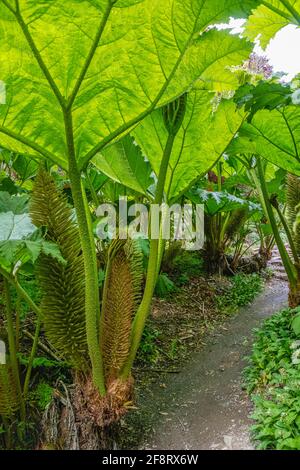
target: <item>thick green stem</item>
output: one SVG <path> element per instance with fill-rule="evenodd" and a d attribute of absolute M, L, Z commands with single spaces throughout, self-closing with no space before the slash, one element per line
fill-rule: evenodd
<path fill-rule="evenodd" d="M 34 339 L 28 364 L 23 388 L 23 394 L 25 401 L 27 396 L 28 392 L 31 375 L 33 364 L 36 354 L 39 341 L 39 338 L 41 326 L 41 318 L 37 316 L 36 325 Z"/>
<path fill-rule="evenodd" d="M 275 207 L 275 208 L 277 212 L 280 219 L 282 225 L 286 233 L 289 243 L 293 256 L 294 260 L 296 264 L 299 264 L 299 259 L 297 251 L 293 238 L 292 234 L 285 218 L 283 214 L 278 206 Z"/>
<path fill-rule="evenodd" d="M 217 164 L 217 168 L 218 184 L 218 191 L 221 192 L 222 190 L 222 162 L 218 162 Z"/>
<path fill-rule="evenodd" d="M 160 231 L 161 235 L 159 241 L 158 251 L 157 266 L 157 274 L 155 284 L 157 281 L 157 279 L 159 275 L 166 246 L 166 239 L 164 239 L 162 235 L 164 232 L 164 228 L 168 222 L 168 218 L 166 216 L 165 211 L 162 211 L 161 218 L 161 224 Z M 173 174 L 173 170 L 172 170 L 168 184 L 165 190 L 165 201 L 168 205 L 169 201 L 169 196 L 172 182 Z"/>
<path fill-rule="evenodd" d="M 254 184 L 255 189 L 258 191 L 258 194 L 261 205 L 264 213 L 266 218 L 268 218 L 268 213 L 264 197 L 261 187 L 260 179 L 258 177 L 255 169 L 252 168 L 251 170 L 247 171 L 247 174 L 249 178 Z"/>
<path fill-rule="evenodd" d="M 69 176 L 71 184 L 73 200 L 76 211 L 84 262 L 85 278 L 85 303 L 86 331 L 89 354 L 92 366 L 93 381 L 102 396 L 106 394 L 105 386 L 102 355 L 98 339 L 98 321 L 100 313 L 100 308 L 97 269 L 95 251 L 95 245 L 90 232 L 91 223 L 90 222 L 90 212 L 86 210 L 85 196 L 82 191 L 81 179 L 81 175 L 76 161 L 74 143 L 72 117 L 71 112 L 65 112 L 64 116 L 68 150 Z"/>
<path fill-rule="evenodd" d="M 24 423 L 25 417 L 26 416 L 24 400 L 23 401 L 19 369 L 15 339 L 13 318 L 11 296 L 10 291 L 10 287 L 9 283 L 5 277 L 4 280 L 4 286 L 6 306 L 6 313 L 8 341 L 9 347 L 9 352 L 10 364 L 12 368 L 19 397 L 20 397 L 20 406 L 21 418 Z"/>
<path fill-rule="evenodd" d="M 297 272 L 290 258 L 283 242 L 281 238 L 272 206 L 270 202 L 266 183 L 265 179 L 264 172 L 260 158 L 258 156 L 257 161 L 257 166 L 260 185 L 261 190 L 267 212 L 267 216 L 271 225 L 278 249 L 285 269 L 290 283 L 290 285 L 294 287 L 297 283 Z"/>
<path fill-rule="evenodd" d="M 222 252 L 223 250 L 222 244 L 225 233 L 225 225 L 224 220 L 221 211 L 216 214 L 215 220 L 216 222 L 216 238 L 219 252 Z M 221 192 L 222 190 L 222 164 L 223 163 L 219 162 L 217 163 L 218 191 Z M 219 274 L 221 274 L 221 265 L 219 268 Z M 224 232 L 222 230 L 223 228 Z M 222 223 L 223 220 L 223 225 Z"/>
<path fill-rule="evenodd" d="M 270 251 L 272 250 L 275 244 L 275 238 L 273 234 L 268 240 L 267 243 L 267 250 Z"/>
<path fill-rule="evenodd" d="M 219 235 L 217 234 L 219 237 L 220 243 L 224 244 L 225 240 L 225 236 L 228 225 L 228 224 L 230 220 L 231 213 L 229 212 L 228 214 L 224 216 L 223 221 L 219 229 Z"/>
<path fill-rule="evenodd" d="M 21 322 L 20 318 L 21 314 L 21 297 L 19 293 L 17 292 L 16 311 L 16 324 L 15 328 L 16 332 L 16 347 L 17 353 L 19 352 L 20 344 L 20 328 Z"/>
<path fill-rule="evenodd" d="M 97 280 L 97 286 L 98 284 L 98 275 L 97 256 L 95 246 L 95 241 L 93 229 L 92 219 L 90 210 L 87 197 L 86 194 L 83 184 L 82 185 L 82 192 L 84 203 L 87 220 L 90 240 L 93 256 L 93 261 L 94 275 Z M 99 328 L 100 312 L 99 286 L 98 285 L 98 290 L 97 301 L 98 305 L 97 310 L 97 328 Z"/>
<path fill-rule="evenodd" d="M 158 249 L 157 264 L 157 270 L 156 279 L 155 284 L 156 282 L 160 272 L 161 267 L 164 254 L 166 245 L 166 240 L 160 237 Z"/>
<path fill-rule="evenodd" d="M 129 376 L 139 345 L 141 340 L 147 317 L 149 313 L 157 276 L 158 269 L 159 239 L 151 239 L 150 244 L 150 249 L 149 258 L 145 288 L 143 298 L 134 320 L 132 330 L 131 347 L 129 355 L 121 374 L 121 377 L 125 379 Z M 154 203 L 157 204 L 161 204 L 163 200 L 164 189 L 167 171 L 170 158 L 173 147 L 175 137 L 174 133 L 169 135 L 165 148 L 160 168 Z"/>

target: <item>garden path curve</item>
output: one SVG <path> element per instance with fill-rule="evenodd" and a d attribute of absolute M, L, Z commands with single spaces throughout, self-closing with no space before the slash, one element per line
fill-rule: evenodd
<path fill-rule="evenodd" d="M 152 389 L 143 407 L 148 406 L 152 409 L 152 432 L 144 441 L 140 448 L 149 449 L 193 449 L 197 450 L 206 449 L 216 450 L 221 449 L 253 449 L 249 433 L 251 405 L 241 386 L 241 373 L 245 365 L 245 356 L 250 354 L 252 342 L 252 330 L 260 324 L 267 317 L 286 306 L 288 289 L 287 284 L 280 276 L 276 276 L 273 280 L 269 281 L 262 294 L 249 306 L 242 308 L 239 313 L 230 319 L 219 330 L 207 336 L 205 345 L 201 352 L 194 354 L 189 363 L 179 374 L 168 376 L 164 381 L 166 386 L 162 388 L 158 382 Z"/>

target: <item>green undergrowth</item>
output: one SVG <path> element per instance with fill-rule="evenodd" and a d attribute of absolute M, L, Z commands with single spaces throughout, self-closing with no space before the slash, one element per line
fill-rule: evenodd
<path fill-rule="evenodd" d="M 214 331 L 222 331 L 222 324 L 227 320 L 230 313 L 236 313 L 236 309 L 252 300 L 261 290 L 264 282 L 258 276 L 246 275 L 240 275 L 228 278 L 218 277 L 207 278 L 202 275 L 194 276 L 191 282 L 195 286 L 190 289 L 191 285 L 187 284 L 177 287 L 177 291 L 173 292 L 172 296 L 154 301 L 152 314 L 147 321 L 134 369 L 137 409 L 127 415 L 121 423 L 121 431 L 118 438 L 118 444 L 121 449 L 136 448 L 140 445 L 141 436 L 152 432 L 154 419 L 157 419 L 153 408 L 148 406 L 148 397 L 156 393 L 153 387 L 166 388 L 169 376 L 183 371 L 186 364 L 194 353 L 201 351 L 207 340 L 207 336 Z M 223 297 L 226 308 L 220 304 Z"/>
<path fill-rule="evenodd" d="M 230 279 L 230 284 L 223 294 L 217 297 L 217 304 L 220 311 L 229 313 L 233 313 L 243 306 L 250 304 L 263 289 L 264 282 L 261 276 L 257 274 L 245 275 L 247 274 L 237 274 Z"/>
<path fill-rule="evenodd" d="M 189 328 L 187 335 L 192 334 L 197 335 L 195 328 L 195 321 L 193 325 L 187 324 L 183 314 L 183 318 L 169 318 L 169 321 L 163 325 L 167 330 L 161 328 L 160 321 L 154 318 L 149 318 L 144 331 L 138 354 L 137 360 L 139 364 L 150 365 L 155 365 L 159 363 L 172 363 L 185 358 L 191 351 L 187 351 L 185 344 L 180 337 L 173 337 L 172 322 L 176 321 L 183 326 L 178 325 L 177 334 L 183 336 L 183 328 Z M 227 279 L 225 283 L 220 281 L 222 287 L 213 292 L 213 300 L 215 315 L 208 318 L 198 318 L 197 323 L 203 323 L 204 330 L 209 330 L 219 318 L 221 320 L 226 316 L 236 312 L 239 308 L 252 302 L 255 298 L 263 289 L 264 281 L 262 277 L 257 274 L 245 275 L 247 274 L 239 274 Z M 179 302 L 179 298 L 176 294 L 185 289 L 184 285 L 180 287 L 176 286 L 171 290 L 158 297 L 166 299 L 175 304 Z M 163 290 L 160 280 L 157 285 Z M 216 283 L 218 286 L 218 279 Z"/>
<path fill-rule="evenodd" d="M 53 396 L 54 390 L 54 388 L 46 382 L 42 380 L 38 384 L 36 388 L 30 393 L 30 399 L 31 403 L 35 405 L 42 413 L 51 402 Z"/>
<path fill-rule="evenodd" d="M 252 427 L 253 437 L 257 444 L 257 449 L 300 450 L 300 336 L 296 334 L 292 327 L 292 320 L 300 309 L 295 310 L 285 309 L 266 321 L 261 328 L 255 331 L 255 341 L 249 362 L 249 366 L 245 369 L 245 385 L 254 405 L 254 411 L 252 417 L 256 422 Z"/>
<path fill-rule="evenodd" d="M 182 249 L 180 245 L 173 243 L 165 252 L 162 263 L 161 272 L 158 277 L 155 290 L 155 295 L 160 298 L 170 298 L 184 286 L 189 283 L 190 279 L 203 275 L 203 259 L 197 254 Z"/>

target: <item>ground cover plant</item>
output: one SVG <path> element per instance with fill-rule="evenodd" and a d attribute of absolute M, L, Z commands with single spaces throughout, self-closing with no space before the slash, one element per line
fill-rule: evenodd
<path fill-rule="evenodd" d="M 300 373 L 299 364 L 299 328 L 297 324 L 299 313 L 298 309 L 291 311 L 286 309 L 265 322 L 262 328 L 255 332 L 255 341 L 252 354 L 250 358 L 250 364 L 245 371 L 245 382 L 248 391 L 251 395 L 254 405 L 254 411 L 252 416 L 256 423 L 252 426 L 253 435 L 259 449 L 287 449 L 299 450 L 300 401 L 299 388 Z M 295 319 L 292 321 L 293 315 Z"/>

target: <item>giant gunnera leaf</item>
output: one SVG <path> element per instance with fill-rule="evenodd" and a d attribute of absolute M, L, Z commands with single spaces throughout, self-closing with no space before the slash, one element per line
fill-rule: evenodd
<path fill-rule="evenodd" d="M 148 189 L 153 183 L 153 178 L 151 177 L 152 169 L 149 163 L 142 154 L 140 147 L 136 144 L 134 140 L 130 135 L 127 135 L 117 142 L 106 148 L 99 154 L 94 157 L 92 162 L 95 167 L 113 180 L 139 193 L 146 194 Z"/>
<path fill-rule="evenodd" d="M 219 192 L 208 191 L 201 189 L 191 189 L 187 194 L 189 199 L 196 204 L 204 204 L 205 212 L 211 216 L 213 216 L 220 212 L 230 212 L 241 209 L 244 209 L 250 212 L 255 212 L 261 210 L 261 207 L 257 204 L 249 200 L 240 198 L 236 196 L 225 191 Z"/>
<path fill-rule="evenodd" d="M 81 168 L 106 145 L 125 133 L 156 108 L 174 99 L 195 85 L 220 91 L 235 88 L 237 77 L 230 71 L 230 66 L 239 65 L 251 52 L 251 44 L 225 31 L 218 31 L 210 27 L 219 22 L 226 22 L 231 16 L 245 17 L 259 4 L 258 0 L 67 0 L 18 0 L 2 0 L 0 4 L 0 79 L 6 84 L 6 104 L 0 105 L 0 145 L 8 150 L 44 157 L 67 169 L 66 157 L 67 153 L 66 134 L 74 140 L 75 154 Z M 64 119 L 66 113 L 72 111 L 72 130 L 66 130 Z"/>
<path fill-rule="evenodd" d="M 235 103 L 228 100 L 222 100 L 216 110 L 214 104 L 214 95 L 207 91 L 192 91 L 188 96 L 185 115 L 182 126 L 176 136 L 170 160 L 166 182 L 165 191 L 170 200 L 174 200 L 188 188 L 192 182 L 205 174 L 209 168 L 213 167 L 216 162 L 224 152 L 242 124 L 245 116 L 244 112 L 236 109 Z M 157 175 L 159 171 L 164 148 L 167 142 L 168 134 L 163 122 L 162 110 L 156 110 L 139 124 L 133 132 L 134 136 L 146 155 Z"/>
<path fill-rule="evenodd" d="M 24 194 L 19 196 L 20 195 L 11 195 L 7 192 L 3 191 L 0 191 L 0 213 L 5 212 L 9 212 L 9 211 L 13 212 L 16 216 L 16 214 L 23 214 L 26 212 L 28 212 L 27 208 L 28 202 L 28 195 Z"/>

